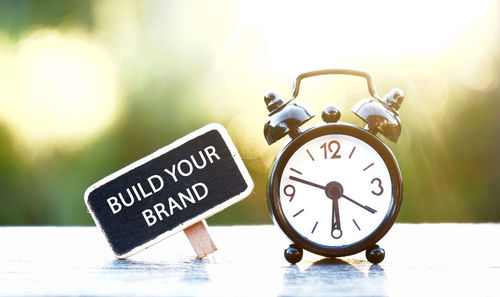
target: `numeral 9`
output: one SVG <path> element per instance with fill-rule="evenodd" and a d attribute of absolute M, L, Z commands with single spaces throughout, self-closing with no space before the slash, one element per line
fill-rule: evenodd
<path fill-rule="evenodd" d="M 289 199 L 290 203 L 294 197 L 295 193 L 295 189 L 293 185 L 286 185 L 284 188 L 284 194 L 289 197 L 290 197 L 290 201 Z"/>

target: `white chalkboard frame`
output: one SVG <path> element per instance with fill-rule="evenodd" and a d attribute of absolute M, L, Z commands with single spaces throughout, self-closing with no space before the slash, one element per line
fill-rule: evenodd
<path fill-rule="evenodd" d="M 125 259 L 187 228 L 217 213 L 247 197 L 252 191 L 254 187 L 253 181 L 226 129 L 220 124 L 216 123 L 212 123 L 192 132 L 164 147 L 150 154 L 109 175 L 93 184 L 85 191 L 84 198 L 85 203 L 97 227 L 106 235 L 101 226 L 98 219 L 89 205 L 88 201 L 90 193 L 101 186 L 142 165 L 149 161 L 158 157 L 174 149 L 195 138 L 213 130 L 217 130 L 223 139 L 231 154 L 241 174 L 247 185 L 246 189 L 238 195 L 228 199 L 197 216 L 184 222 L 178 226 L 170 230 L 165 232 L 145 243 L 134 248 L 128 252 L 123 254 L 114 254 L 118 259 Z"/>

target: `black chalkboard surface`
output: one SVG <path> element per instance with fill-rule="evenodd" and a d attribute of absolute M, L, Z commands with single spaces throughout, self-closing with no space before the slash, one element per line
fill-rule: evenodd
<path fill-rule="evenodd" d="M 210 124 L 187 135 L 149 155 L 104 178 L 88 188 L 85 194 L 85 202 L 97 226 L 101 228 L 116 256 L 120 258 L 125 258 L 146 248 L 173 234 L 186 228 L 216 213 L 248 196 L 253 188 L 253 182 L 226 130 L 219 124 Z"/>

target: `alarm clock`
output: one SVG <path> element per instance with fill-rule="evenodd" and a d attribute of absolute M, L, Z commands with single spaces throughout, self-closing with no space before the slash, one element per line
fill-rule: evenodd
<path fill-rule="evenodd" d="M 291 98 L 285 103 L 275 92 L 269 92 L 264 99 L 270 113 L 264 128 L 264 136 L 269 145 L 289 134 L 291 140 L 283 148 L 276 158 L 271 168 L 268 180 L 267 192 L 268 204 L 273 221 L 292 242 L 284 252 L 285 259 L 292 264 L 299 262 L 302 258 L 304 249 L 316 254 L 328 257 L 338 257 L 350 255 L 365 251 L 367 260 L 375 264 L 381 262 L 385 256 L 385 250 L 376 244 L 389 230 L 394 223 L 401 207 L 403 192 L 402 176 L 395 156 L 378 136 L 379 134 L 396 143 L 401 133 L 401 125 L 398 110 L 404 98 L 404 92 L 395 88 L 382 98 L 377 95 L 372 77 L 368 72 L 351 69 L 327 69 L 300 74 L 295 82 Z M 352 111 L 367 124 L 362 128 L 346 123 L 339 122 L 341 114 L 339 109 L 332 105 L 325 108 L 322 113 L 323 124 L 301 131 L 300 126 L 315 116 L 306 105 L 291 102 L 298 96 L 301 79 L 309 77 L 329 74 L 338 74 L 359 76 L 366 79 L 371 98 L 363 99 L 353 106 Z"/>

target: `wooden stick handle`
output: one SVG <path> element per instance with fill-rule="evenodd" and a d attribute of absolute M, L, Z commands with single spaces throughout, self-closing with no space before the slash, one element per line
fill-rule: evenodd
<path fill-rule="evenodd" d="M 184 232 L 196 253 L 198 258 L 201 259 L 213 252 L 217 250 L 217 248 L 211 238 L 206 227 L 205 219 L 199 222 L 184 229 Z"/>

